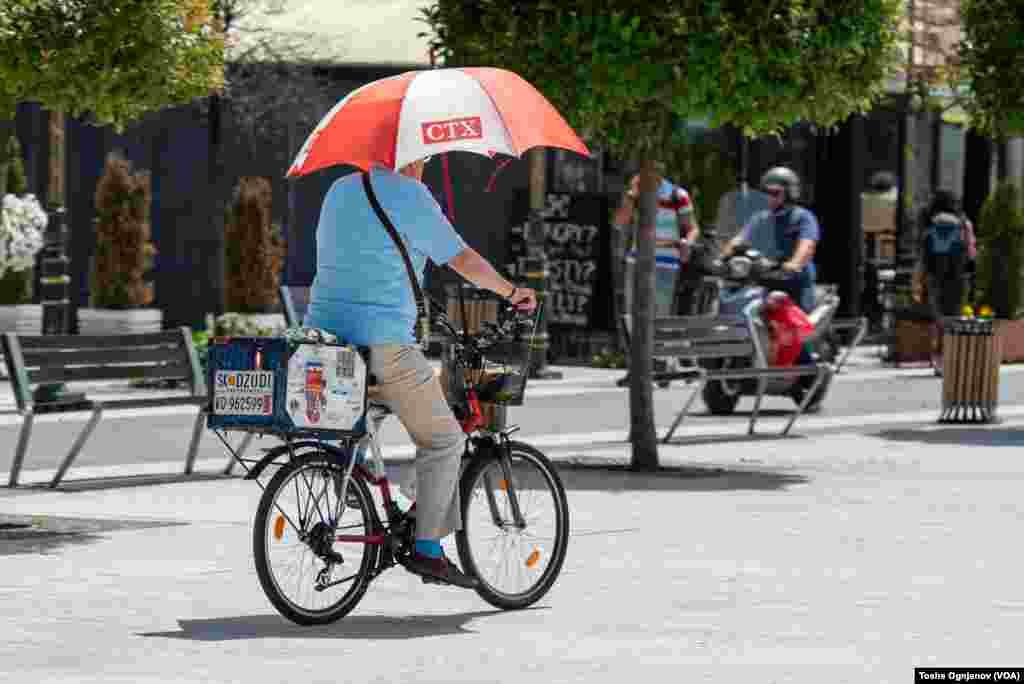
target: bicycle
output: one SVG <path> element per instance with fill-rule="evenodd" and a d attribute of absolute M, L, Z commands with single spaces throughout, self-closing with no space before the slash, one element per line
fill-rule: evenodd
<path fill-rule="evenodd" d="M 252 468 L 236 456 L 247 472 L 246 479 L 256 479 L 271 464 L 279 466 L 262 493 L 253 526 L 254 561 L 260 583 L 271 604 L 286 618 L 301 625 L 327 624 L 343 617 L 355 608 L 373 580 L 392 567 L 405 565 L 414 551 L 415 504 L 403 511 L 392 496 L 374 426 L 388 413 L 384 407 L 371 404 L 367 410 L 365 434 L 343 438 L 336 445 L 322 439 L 294 439 L 288 434 L 277 435 L 285 442 L 271 450 Z M 557 580 L 568 548 L 569 514 L 565 491 L 556 469 L 544 454 L 528 444 L 509 439 L 519 427 L 498 428 L 486 425 L 479 403 L 521 405 L 527 369 L 494 371 L 487 354 L 518 343 L 507 339 L 523 327 L 524 319 L 515 313 L 473 335 L 459 332 L 436 306 L 433 318 L 451 342 L 443 360 L 449 383 L 448 399 L 467 438 L 459 483 L 463 529 L 456 532 L 456 546 L 464 572 L 479 578 L 478 595 L 493 606 L 508 610 L 526 608 L 542 598 Z M 542 528 L 542 503 L 552 519 Z M 378 488 L 379 502 L 373 498 L 371 487 Z M 370 454 L 367 460 L 355 458 L 358 453 Z M 229 450 L 234 452 L 223 435 L 219 435 Z M 425 583 L 440 581 L 423 577 Z"/>

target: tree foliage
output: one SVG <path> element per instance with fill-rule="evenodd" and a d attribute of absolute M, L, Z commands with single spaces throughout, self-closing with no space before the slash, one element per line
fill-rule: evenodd
<path fill-rule="evenodd" d="M 883 92 L 886 80 L 897 64 L 902 10 L 900 0 L 769 0 L 753 3 L 742 0 L 682 0 L 670 4 L 604 0 L 537 0 L 511 6 L 501 0 L 441 0 L 423 11 L 432 32 L 431 48 L 444 60 L 477 65 L 489 64 L 509 68 L 536 85 L 577 128 L 598 133 L 618 151 L 658 150 L 671 127 L 672 116 L 707 117 L 713 126 L 733 123 L 749 135 L 773 134 L 802 119 L 827 127 L 841 122 L 852 112 L 866 111 Z"/>
<path fill-rule="evenodd" d="M 897 66 L 902 0 L 679 0 L 663 3 L 628 0 L 538 0 L 510 3 L 500 0 L 438 0 L 422 13 L 431 30 L 431 49 L 448 65 L 491 65 L 513 70 L 539 89 L 576 129 L 605 142 L 615 156 L 641 159 L 638 242 L 631 342 L 631 436 L 634 468 L 656 468 L 657 456 L 650 377 L 653 333 L 655 158 L 663 158 L 678 119 L 706 118 L 713 127 L 732 123 L 749 136 L 777 133 L 801 119 L 825 126 L 838 125 L 852 113 L 865 111 L 883 94 L 887 78 Z"/>
<path fill-rule="evenodd" d="M 974 127 L 996 138 L 1024 134 L 1024 52 L 1021 48 L 1021 38 L 1024 34 L 1024 14 L 1019 0 L 961 0 L 961 15 L 964 37 L 960 49 L 963 72 L 972 95 L 966 103 Z"/>
<path fill-rule="evenodd" d="M 97 123 L 111 124 L 120 130 L 143 114 L 169 104 L 184 103 L 219 89 L 223 81 L 223 36 L 210 11 L 209 0 L 5 0 L 0 5 L 0 117 L 10 118 L 18 101 L 35 101 L 47 108 L 77 116 L 90 113 Z"/>
<path fill-rule="evenodd" d="M 991 305 L 998 318 L 1016 318 L 1020 316 L 1024 299 L 1022 289 L 1022 276 L 1024 272 L 1024 213 L 1020 208 L 1020 192 L 1013 181 L 1003 179 L 984 203 L 979 217 L 978 236 L 979 244 L 977 264 L 977 279 L 979 302 Z"/>

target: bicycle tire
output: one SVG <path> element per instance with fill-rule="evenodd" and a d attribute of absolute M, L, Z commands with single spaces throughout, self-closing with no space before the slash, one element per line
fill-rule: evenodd
<path fill-rule="evenodd" d="M 277 509 L 274 505 L 279 492 L 290 484 L 304 469 L 325 468 L 338 478 L 343 476 L 343 466 L 326 451 L 317 450 L 300 455 L 287 465 L 281 467 L 270 480 L 261 497 L 254 520 L 253 533 L 254 560 L 258 577 L 265 594 L 277 611 L 292 622 L 305 626 L 331 623 L 345 616 L 359 603 L 369 585 L 371 574 L 377 562 L 380 547 L 365 543 L 363 556 L 351 586 L 339 600 L 320 610 L 305 609 L 285 596 L 270 566 L 267 545 L 269 517 Z M 376 517 L 372 496 L 362 478 L 353 472 L 346 497 L 346 507 L 351 508 L 351 502 L 357 503 L 363 518 L 363 534 L 372 535 Z"/>
<path fill-rule="evenodd" d="M 476 484 L 489 469 L 495 466 L 500 467 L 500 460 L 497 449 L 488 454 L 479 454 L 464 471 L 460 481 L 461 509 L 464 528 L 456 533 L 456 542 L 460 560 L 465 571 L 479 579 L 478 594 L 491 605 L 506 610 L 512 610 L 526 608 L 542 598 L 552 587 L 559 575 L 566 556 L 569 538 L 569 510 L 564 487 L 558 474 L 551 462 L 542 452 L 524 443 L 509 442 L 514 468 L 518 459 L 527 462 L 539 471 L 552 495 L 556 512 L 555 534 L 549 561 L 537 580 L 528 589 L 518 592 L 505 592 L 494 586 L 482 575 L 480 566 L 473 552 L 473 543 L 470 536 L 472 522 L 469 513 Z"/>

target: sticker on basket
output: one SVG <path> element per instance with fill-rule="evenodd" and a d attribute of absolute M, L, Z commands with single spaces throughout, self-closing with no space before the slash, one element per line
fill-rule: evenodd
<path fill-rule="evenodd" d="M 215 375 L 213 405 L 213 414 L 224 415 L 271 415 L 273 408 L 274 373 L 270 371 L 246 370 L 218 370 Z"/>
<path fill-rule="evenodd" d="M 366 373 L 365 364 L 361 356 L 352 348 L 307 344 L 300 344 L 288 362 L 287 408 L 289 414 L 296 427 L 314 427 L 322 429 L 353 430 L 364 412 L 366 388 Z"/>

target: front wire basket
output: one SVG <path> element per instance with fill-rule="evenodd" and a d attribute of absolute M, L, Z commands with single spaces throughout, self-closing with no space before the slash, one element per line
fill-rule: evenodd
<path fill-rule="evenodd" d="M 509 406 L 520 406 L 524 403 L 526 387 L 531 368 L 531 361 L 537 346 L 537 332 L 542 307 L 538 305 L 533 317 L 528 335 L 523 337 L 517 329 L 512 339 L 498 341 L 482 351 L 485 361 L 482 368 L 467 370 L 466 384 L 476 390 L 478 401 Z"/>

